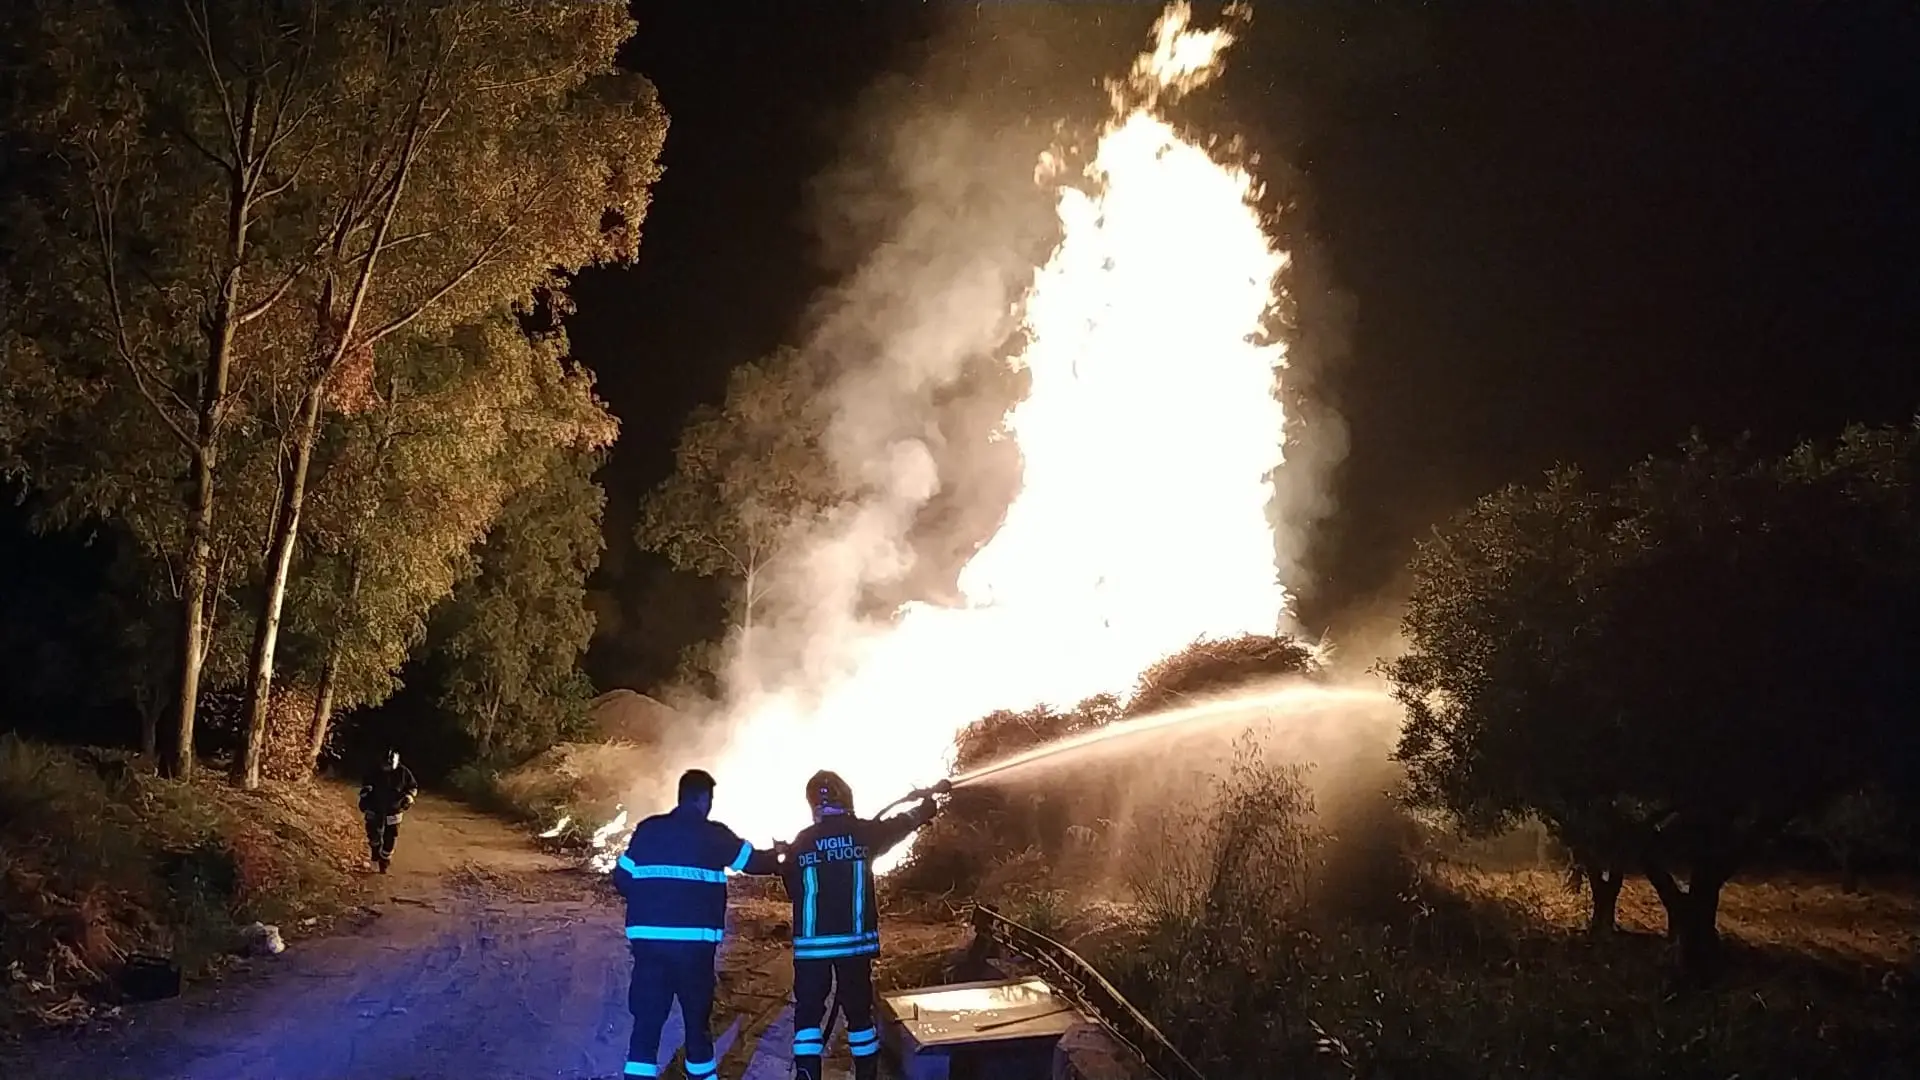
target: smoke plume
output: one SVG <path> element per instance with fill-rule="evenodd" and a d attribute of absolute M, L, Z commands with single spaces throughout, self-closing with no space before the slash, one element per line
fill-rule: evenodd
<path fill-rule="evenodd" d="M 718 757 L 722 784 L 780 782 L 774 774 L 835 763 L 847 739 L 899 741 L 899 761 L 918 770 L 953 730 L 885 714 L 921 691 L 940 696 L 941 716 L 1033 703 L 976 699 L 984 690 L 939 667 L 943 645 L 952 643 L 951 665 L 980 660 L 966 649 L 995 632 L 991 605 L 962 632 L 959 620 L 920 617 L 909 647 L 893 631 L 908 616 L 963 602 L 958 572 L 999 529 L 1021 481 L 1021 458 L 998 422 L 1025 392 L 1024 377 L 1006 362 L 1023 348 L 1022 303 L 1063 233 L 1054 190 L 1040 181 L 1086 159 L 1099 122 L 1118 101 L 1093 73 L 1127 73 L 1148 19 L 1104 21 L 1071 9 L 1009 5 L 992 19 L 977 6 L 914 74 L 875 86 L 850 125 L 842 160 L 815 187 L 820 257 L 841 279 L 813 305 L 798 335 L 799 347 L 839 373 L 823 448 L 843 499 L 825 513 L 796 525 L 748 650 L 736 650 L 723 676 L 724 698 L 702 730 L 713 741 L 664 768 Z M 1330 407 L 1307 407 L 1289 390 L 1292 422 L 1285 433 L 1287 462 L 1271 478 L 1272 576 L 1292 588 L 1301 584 L 1313 524 L 1332 511 L 1329 476 L 1345 452 L 1345 428 Z M 1343 353 L 1350 314 L 1324 280 L 1317 258 L 1304 281 L 1288 275 L 1268 330 L 1311 370 Z M 1247 372 L 1232 333 L 1246 296 L 1185 297 L 1204 321 L 1197 347 L 1235 355 Z M 1220 608 L 1230 632 L 1247 632 L 1248 611 L 1288 618 L 1283 596 L 1255 579 L 1243 599 Z M 1228 231 L 1226 256 L 1254 267 L 1264 256 L 1218 214 L 1197 224 Z M 1181 507 L 1194 496 L 1148 478 L 1138 497 Z M 1211 206 L 1234 210 L 1230 176 L 1198 180 Z M 863 745 L 868 770 L 901 788 L 932 776 L 882 777 L 887 765 Z M 1206 76 L 1187 72 L 1152 94 L 1171 100 Z M 831 695 L 841 721 L 822 722 L 813 707 Z M 1109 528 L 1125 530 L 1141 510 L 1116 508 Z M 1233 289 L 1268 287 L 1251 268 Z M 1126 285 L 1149 278 L 1136 254 Z M 1168 567 L 1174 593 L 1190 567 Z M 1132 79 L 1150 77 L 1151 63 L 1134 63 Z M 1229 439 L 1222 452 L 1259 453 Z M 1051 640 L 1045 647 L 1074 650 L 1072 640 Z M 1123 212 L 1152 218 L 1136 201 Z M 1130 136 L 1157 138 L 1150 124 Z"/>

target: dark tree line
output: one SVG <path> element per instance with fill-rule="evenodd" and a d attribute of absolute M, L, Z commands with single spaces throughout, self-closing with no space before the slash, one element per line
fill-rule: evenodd
<path fill-rule="evenodd" d="M 502 551 L 550 539 L 554 564 L 579 568 L 578 521 L 598 521 L 600 497 L 585 476 L 616 430 L 558 329 L 528 334 L 524 317 L 538 303 L 564 315 L 567 272 L 635 255 L 667 122 L 650 82 L 615 68 L 615 53 L 636 28 L 622 6 L 596 2 L 385 4 L 347 0 L 31 0 L 13 15 L 0 53 L 0 251 L 0 473 L 29 490 L 36 524 L 49 532 L 107 530 L 117 536 L 114 684 L 143 714 L 143 741 L 178 776 L 194 772 L 197 718 L 205 701 L 238 696 L 233 781 L 252 788 L 268 770 L 268 747 L 297 746 L 309 772 L 324 749 L 334 714 L 383 701 L 436 620 L 453 658 L 448 695 L 495 744 L 527 685 L 560 686 L 568 679 L 505 669 L 555 661 L 516 637 L 482 633 Z M 484 647 L 504 671 L 476 676 Z M 582 637 L 570 624 L 555 639 L 573 647 Z"/>
<path fill-rule="evenodd" d="M 1643 875 L 1657 892 L 1689 969 L 1708 974 L 1718 958 L 1717 913 L 1722 887 L 1797 829 L 1827 833 L 1842 851 L 1858 849 L 1863 822 L 1892 844 L 1910 827 L 1920 770 L 1920 427 L 1858 428 L 1775 457 L 1742 442 L 1717 447 L 1695 439 L 1670 456 L 1650 459 L 1610 486 L 1566 470 L 1489 495 L 1436 531 L 1414 559 L 1415 586 L 1403 624 L 1409 651 L 1383 666 L 1410 718 L 1398 749 L 1416 805 L 1445 812 L 1470 831 L 1488 833 L 1530 816 L 1541 820 L 1572 854 L 1594 894 L 1593 930 L 1611 931 L 1618 892 L 1627 875 Z"/>

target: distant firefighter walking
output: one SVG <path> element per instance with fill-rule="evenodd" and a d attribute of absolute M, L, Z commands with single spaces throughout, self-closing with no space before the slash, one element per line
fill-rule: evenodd
<path fill-rule="evenodd" d="M 365 817 L 371 860 L 381 873 L 388 873 L 402 818 L 418 794 L 418 785 L 412 773 L 402 764 L 397 750 L 389 749 L 382 756 L 378 765 L 367 776 L 359 794 L 359 809 Z"/>

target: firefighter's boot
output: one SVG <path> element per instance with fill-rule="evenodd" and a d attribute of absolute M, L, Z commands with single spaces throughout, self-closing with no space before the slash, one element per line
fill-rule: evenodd
<path fill-rule="evenodd" d="M 879 1059 L 877 1055 L 869 1055 L 854 1058 L 854 1080 L 878 1080 L 879 1074 Z"/>
<path fill-rule="evenodd" d="M 794 1057 L 794 1080 L 823 1080 L 823 1058 L 818 1055 L 806 1055 Z"/>

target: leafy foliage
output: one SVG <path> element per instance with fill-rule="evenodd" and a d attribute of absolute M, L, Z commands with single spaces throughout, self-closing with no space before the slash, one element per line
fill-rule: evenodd
<path fill-rule="evenodd" d="M 1314 651 L 1302 641 L 1286 636 L 1251 634 L 1225 639 L 1203 639 L 1153 665 L 1142 673 L 1127 706 L 1128 715 L 1144 715 L 1243 687 L 1252 683 L 1291 676 L 1305 676 L 1318 671 L 1319 663 Z"/>
<path fill-rule="evenodd" d="M 599 525 L 605 497 L 590 475 L 599 462 L 595 454 L 549 452 L 545 458 L 546 474 L 511 498 L 478 556 L 478 568 L 436 614 L 435 654 L 440 672 L 440 703 L 455 714 L 487 757 L 519 757 L 564 739 L 584 724 L 592 690 L 577 666 L 594 633 L 594 617 L 587 604 L 586 580 L 598 564 L 603 542 Z"/>
<path fill-rule="evenodd" d="M 1914 600 L 1920 576 L 1920 540 L 1912 513 L 1918 429 L 1851 430 L 1833 447 L 1805 446 L 1782 459 L 1691 441 L 1673 458 L 1649 460 L 1612 489 L 1596 490 L 1571 472 L 1488 496 L 1421 547 L 1404 627 L 1410 650 L 1384 667 L 1409 715 L 1397 756 L 1408 765 L 1412 798 L 1482 832 L 1535 813 L 1591 868 L 1644 872 L 1668 905 L 1672 926 L 1697 971 L 1711 967 L 1716 949 L 1715 914 L 1719 889 L 1783 830 L 1864 783 L 1911 774 L 1915 737 L 1905 720 L 1916 685 L 1910 658 L 1920 643 Z"/>
<path fill-rule="evenodd" d="M 565 312 L 558 273 L 635 255 L 666 122 L 649 82 L 615 70 L 614 53 L 634 27 L 620 6 L 584 0 L 539 4 L 325 5 L 299 0 L 243 5 L 142 5 L 103 0 L 45 0 L 18 22 L 5 52 L 7 204 L 0 216 L 0 242 L 15 256 L 0 277 L 0 466 L 48 495 L 47 526 L 105 517 L 130 532 L 153 567 L 148 576 L 180 609 L 175 652 L 181 767 L 189 768 L 203 656 L 214 686 L 245 676 L 253 687 L 249 744 L 260 741 L 285 597 L 300 555 L 315 581 L 295 588 L 317 611 L 295 615 L 295 632 L 396 594 L 342 669 L 343 702 L 375 697 L 424 611 L 462 570 L 449 552 L 459 534 L 477 540 L 514 478 L 494 478 L 442 518 L 409 557 L 347 508 L 337 521 L 305 521 L 307 495 L 333 487 L 325 472 L 340 463 L 340 487 L 427 495 L 451 472 L 374 432 L 393 421 L 392 389 L 413 379 L 423 351 L 462 349 L 463 326 L 494 335 L 493 350 L 526 350 L 498 339 L 506 311 L 544 292 Z M 468 389 L 467 433 L 484 420 L 514 436 L 521 423 L 510 393 L 488 401 L 478 384 Z M 398 555 L 385 581 L 353 548 Z M 224 668 L 227 647 L 250 639 L 251 663 Z M 333 531 L 303 553 L 303 524 Z M 295 659 L 313 671 L 335 666 L 330 658 Z M 257 776 L 257 755 L 247 754 L 241 775 Z"/>
<path fill-rule="evenodd" d="M 735 586 L 730 605 L 735 627 L 749 632 L 762 608 L 773 596 L 795 532 L 834 504 L 838 491 L 824 445 L 832 404 L 833 374 L 818 355 L 784 349 L 770 357 L 740 366 L 731 373 L 723 405 L 697 410 L 684 428 L 676 450 L 675 472 L 645 499 L 637 540 L 642 548 L 665 555 L 677 569 L 705 576 L 722 576 Z"/>
<path fill-rule="evenodd" d="M 591 455 L 612 442 L 615 422 L 593 394 L 590 377 L 565 361 L 563 339 L 529 339 L 505 311 L 441 339 L 409 337 L 384 365 L 387 387 L 366 413 L 335 419 L 322 446 L 327 484 L 316 491 L 308 520 L 309 570 L 296 582 L 290 655 L 296 676 L 317 681 L 330 657 L 337 665 L 334 708 L 343 710 L 381 702 L 393 688 L 393 676 L 426 634 L 429 613 L 474 573 L 474 547 L 519 525 L 500 516 L 522 492 L 548 484 L 554 455 Z M 581 513 L 597 521 L 599 493 L 581 490 Z"/>

